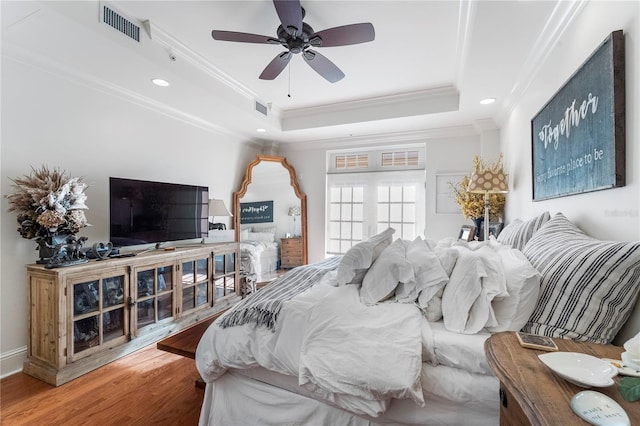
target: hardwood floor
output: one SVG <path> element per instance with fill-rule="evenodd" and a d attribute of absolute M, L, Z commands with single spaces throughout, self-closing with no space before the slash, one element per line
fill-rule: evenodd
<path fill-rule="evenodd" d="M 15 374 L 0 381 L 0 422 L 3 426 L 24 425 L 117 425 L 121 426 L 138 425 L 197 425 L 204 392 L 195 386 L 195 380 L 199 377 L 193 359 L 158 350 L 153 344 L 58 387 L 50 385 L 22 373 Z"/>

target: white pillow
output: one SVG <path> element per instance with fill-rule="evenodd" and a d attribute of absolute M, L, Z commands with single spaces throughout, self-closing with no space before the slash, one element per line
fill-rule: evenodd
<path fill-rule="evenodd" d="M 385 300 L 392 296 L 400 282 L 406 283 L 414 280 L 414 274 L 412 265 L 406 258 L 406 250 L 408 245 L 408 241 L 398 239 L 386 247 L 380 255 L 371 266 L 364 277 L 360 291 L 360 300 L 367 305 L 372 305 Z"/>
<path fill-rule="evenodd" d="M 273 233 L 263 232 L 248 232 L 247 239 L 248 240 L 252 241 L 265 242 L 274 242 L 275 240 L 275 236 Z"/>
<path fill-rule="evenodd" d="M 277 232 L 277 226 L 273 225 L 271 226 L 253 226 L 251 230 L 252 232 L 259 233 L 271 233 L 276 234 Z"/>
<path fill-rule="evenodd" d="M 427 307 L 423 309 L 423 314 L 428 322 L 436 322 L 441 320 L 443 316 L 442 313 L 442 297 L 444 289 L 445 288 L 441 288 L 427 303 Z"/>
<path fill-rule="evenodd" d="M 448 276 L 435 252 L 418 236 L 408 245 L 406 253 L 407 259 L 410 263 L 413 269 L 414 280 L 397 288 L 396 295 L 396 299 L 401 302 L 413 302 L 417 299 L 421 308 L 426 308 L 427 304 L 436 293 L 445 286 L 448 281 Z"/>
<path fill-rule="evenodd" d="M 474 250 L 461 245 L 455 247 L 459 252 L 457 261 L 450 278 L 449 282 L 444 288 L 442 300 L 442 311 L 445 327 L 451 331 L 467 334 L 474 334 L 486 327 L 497 325 L 494 312 L 491 303 L 495 298 L 508 296 L 506 284 L 506 280 L 499 257 L 491 247 L 486 245 L 476 246 Z"/>
<path fill-rule="evenodd" d="M 241 241 L 245 241 L 249 239 L 249 237 L 250 229 L 248 228 L 244 229 L 241 229 L 240 235 L 240 239 Z"/>
<path fill-rule="evenodd" d="M 337 279 L 338 285 L 351 284 L 361 284 L 368 269 L 387 246 L 391 244 L 392 240 L 392 236 L 395 231 L 393 228 L 389 228 L 384 231 L 366 240 L 355 245 L 348 250 L 343 257 L 338 268 Z"/>
<path fill-rule="evenodd" d="M 505 246 L 499 246 L 495 244 L 496 251 L 500 256 L 505 272 L 508 296 L 494 299 L 492 305 L 498 326 L 486 327 L 487 330 L 494 333 L 504 331 L 519 331 L 527 322 L 537 303 L 540 287 L 541 275 L 530 263 L 521 251 Z"/>

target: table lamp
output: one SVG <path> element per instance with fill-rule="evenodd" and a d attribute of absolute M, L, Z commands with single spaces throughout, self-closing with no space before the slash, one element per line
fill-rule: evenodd
<path fill-rule="evenodd" d="M 301 210 L 300 206 L 293 206 L 289 208 L 288 215 L 293 217 L 293 235 L 297 234 L 296 233 L 296 226 L 295 221 L 296 223 L 296 217 L 301 215 Z"/>
<path fill-rule="evenodd" d="M 484 194 L 484 207 L 485 211 L 484 216 L 484 241 L 488 241 L 489 235 L 489 194 L 494 193 L 508 193 L 507 177 L 502 170 L 483 169 L 481 170 L 477 167 L 470 179 L 470 182 L 467 191 L 471 193 L 479 193 Z"/>
<path fill-rule="evenodd" d="M 221 223 L 213 223 L 215 216 L 226 217 L 233 216 L 226 207 L 222 199 L 209 199 L 209 209 L 208 213 L 211 217 L 211 221 L 209 223 L 209 230 L 215 229 L 222 230 L 226 229 L 226 225 Z"/>

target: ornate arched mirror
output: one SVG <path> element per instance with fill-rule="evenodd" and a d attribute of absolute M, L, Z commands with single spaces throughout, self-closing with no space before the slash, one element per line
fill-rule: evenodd
<path fill-rule="evenodd" d="M 306 264 L 308 260 L 307 241 L 307 219 L 306 196 L 301 190 L 298 183 L 295 170 L 284 157 L 258 155 L 247 167 L 244 179 L 239 190 L 233 194 L 235 241 L 241 241 L 268 238 L 272 232 L 282 251 L 282 267 L 287 268 L 285 260 L 287 243 L 295 242 L 301 246 L 301 264 Z"/>

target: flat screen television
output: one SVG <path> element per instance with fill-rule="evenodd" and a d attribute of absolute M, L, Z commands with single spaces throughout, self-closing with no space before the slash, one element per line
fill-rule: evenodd
<path fill-rule="evenodd" d="M 202 238 L 208 236 L 208 188 L 201 186 L 156 182 L 110 177 L 109 182 L 110 206 L 110 240 L 114 247 L 117 247 Z"/>

